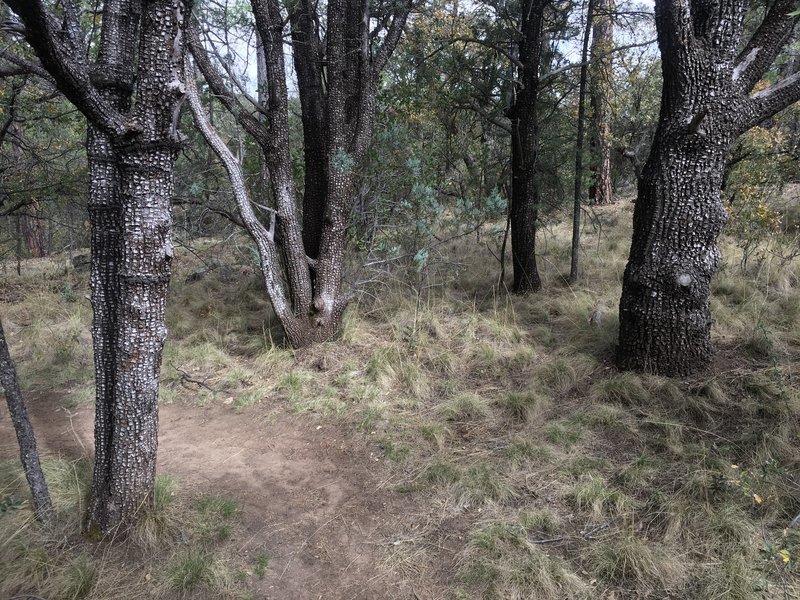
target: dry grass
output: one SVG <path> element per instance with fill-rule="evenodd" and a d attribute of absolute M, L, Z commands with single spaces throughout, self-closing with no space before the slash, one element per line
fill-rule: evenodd
<path fill-rule="evenodd" d="M 182 282 L 189 265 L 181 255 L 169 310 L 171 335 L 165 352 L 162 397 L 178 403 L 218 402 L 243 413 L 287 411 L 311 420 L 331 419 L 372 445 L 388 476 L 425 517 L 419 545 L 385 562 L 402 578 L 422 577 L 441 556 L 445 531 L 457 520 L 464 545 L 454 551 L 458 570 L 443 584 L 458 598 L 778 598 L 797 593 L 798 577 L 763 551 L 765 541 L 778 549 L 790 520 L 800 511 L 797 361 L 800 351 L 800 266 L 767 261 L 744 274 L 731 259 L 713 285 L 714 340 L 720 352 L 713 372 L 680 381 L 616 372 L 611 361 L 617 326 L 616 312 L 629 237 L 630 206 L 595 209 L 604 228 L 585 232 L 581 282 L 570 289 L 562 280 L 569 234 L 563 225 L 542 232 L 548 249 L 542 256 L 543 293 L 519 298 L 491 290 L 498 265 L 469 237 L 451 243 L 443 251 L 459 258 L 461 271 L 417 275 L 417 283 L 382 286 L 371 299 L 364 296 L 348 311 L 341 339 L 296 354 L 283 346 L 255 275 L 241 266 L 237 284 L 224 284 L 212 276 L 198 284 Z M 83 388 L 92 363 L 83 344 L 90 316 L 81 284 L 67 276 L 78 300 L 59 292 L 66 280 L 59 274 L 46 282 L 26 280 L 4 294 L 2 315 L 19 326 L 10 340 L 28 386 L 39 386 L 61 368 L 57 383 L 79 402 L 92 398 Z M 170 542 L 171 503 L 164 498 L 164 517 L 145 521 L 140 546 L 172 548 L 141 593 L 178 594 L 198 584 L 229 595 L 231 584 L 212 554 L 190 553 Z M 23 569 L 14 575 L 62 586 L 94 581 L 89 597 L 97 597 L 98 580 L 113 589 L 132 575 L 112 556 L 103 562 L 79 545 L 65 554 L 29 542 Z M 195 530 L 205 541 L 238 535 L 221 516 L 221 521 Z M 791 548 L 789 566 L 798 565 L 800 549 Z M 723 239 L 723 256 L 733 256 L 731 243 Z M 21 520 L 17 526 L 32 531 L 36 526 Z M 20 589 L 5 582 L 2 594 Z M 20 564 L 20 557 L 6 557 L 6 564 Z M 195 504 L 194 522 L 204 520 Z M 0 525 L 12 522 L 0 513 Z"/>

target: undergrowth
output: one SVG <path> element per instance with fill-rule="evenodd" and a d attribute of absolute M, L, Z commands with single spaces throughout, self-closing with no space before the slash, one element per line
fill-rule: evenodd
<path fill-rule="evenodd" d="M 786 598 L 798 593 L 800 542 L 793 520 L 800 512 L 800 398 L 796 378 L 800 341 L 800 265 L 766 260 L 743 271 L 735 259 L 715 279 L 712 301 L 718 357 L 712 371 L 680 380 L 616 372 L 612 362 L 617 326 L 616 311 L 629 236 L 629 207 L 596 208 L 604 228 L 585 231 L 581 283 L 569 288 L 559 271 L 569 239 L 564 225 L 543 231 L 548 249 L 541 264 L 544 292 L 520 298 L 492 289 L 498 265 L 467 237 L 442 246 L 442 255 L 457 256 L 464 266 L 440 271 L 432 267 L 355 300 L 346 316 L 341 338 L 297 353 L 284 347 L 255 272 L 241 267 L 238 283 L 183 281 L 192 259 L 180 255 L 169 306 L 170 331 L 162 374 L 162 400 L 188 406 L 215 402 L 250 418 L 292 418 L 335 422 L 370 449 L 399 499 L 414 509 L 384 518 L 383 531 L 397 540 L 419 531 L 416 546 L 387 544 L 383 565 L 399 579 L 434 582 L 455 598 L 637 598 Z M 0 514 L 0 526 L 11 541 L 3 546 L 1 592 L 11 596 L 32 582 L 67 597 L 111 597 L 104 591 L 131 585 L 130 597 L 174 597 L 209 589 L 220 598 L 235 593 L 238 571 L 258 576 L 270 564 L 268 556 L 255 564 L 238 564 L 223 549 L 237 539 L 237 511 L 209 491 L 190 499 L 173 480 L 161 480 L 153 514 L 146 516 L 125 560 L 120 550 L 87 546 L 75 537 L 87 475 L 84 463 L 46 462 L 60 515 L 58 535 L 44 533 L 10 497 L 26 497 L 17 471 L 4 467 L 0 498 L 9 508 Z M 11 342 L 30 390 L 52 380 L 69 403 L 91 400 L 84 381 L 92 366 L 86 348 L 89 316 L 83 284 L 70 280 L 77 299 L 70 302 L 28 281 L 13 299 L 7 294 L 1 311 L 13 324 Z M 45 310 L 35 325 L 31 297 Z M 723 256 L 732 255 L 732 243 L 724 240 Z"/>

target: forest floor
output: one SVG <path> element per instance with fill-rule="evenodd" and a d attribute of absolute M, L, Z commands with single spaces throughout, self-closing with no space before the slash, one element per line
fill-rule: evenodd
<path fill-rule="evenodd" d="M 261 577 L 248 577 L 250 585 L 240 585 L 259 598 L 277 599 L 302 598 L 414 598 L 401 580 L 381 565 L 384 548 L 405 534 L 396 527 L 413 504 L 389 490 L 375 468 L 375 460 L 361 440 L 348 439 L 346 431 L 334 424 L 316 426 L 301 417 L 235 413 L 224 405 L 178 406 L 173 404 L 161 407 L 158 471 L 168 473 L 178 481 L 182 490 L 191 494 L 213 494 L 236 503 L 236 514 L 231 538 L 216 546 L 218 553 L 238 557 L 243 571 L 253 568 L 259 556 L 269 556 L 269 567 Z M 69 461 L 89 459 L 93 445 L 93 409 L 85 404 L 68 410 L 57 397 L 32 395 L 27 399 L 42 455 Z M 9 418 L 0 422 L 0 460 L 15 460 L 19 454 Z M 158 588 L 154 579 L 150 590 L 130 590 L 130 598 Z"/>
<path fill-rule="evenodd" d="M 0 422 L 0 501 L 0 597 L 33 592 L 48 598 L 411 599 L 738 599 L 798 597 L 800 531 L 788 525 L 800 511 L 800 261 L 781 261 L 778 235 L 743 269 L 731 239 L 723 240 L 726 263 L 713 286 L 714 341 L 719 351 L 712 370 L 689 378 L 673 379 L 617 372 L 612 361 L 617 325 L 616 310 L 630 233 L 630 205 L 594 209 L 584 233 L 582 282 L 570 288 L 562 277 L 569 260 L 569 230 L 561 224 L 539 232 L 544 291 L 516 298 L 494 290 L 498 266 L 485 242 L 469 235 L 438 246 L 423 270 L 414 265 L 384 273 L 383 284 L 364 293 L 348 310 L 341 339 L 297 353 L 281 346 L 245 239 L 227 244 L 201 239 L 177 256 L 168 312 L 169 333 L 162 370 L 159 469 L 155 509 L 125 544 L 89 544 L 78 537 L 79 522 L 90 473 L 93 390 L 87 275 L 64 267 L 66 257 L 22 263 L 23 275 L 2 274 L 0 310 L 25 390 L 61 521 L 55 533 L 33 524 L 7 418 Z M 197 280 L 189 275 L 202 267 L 201 259 L 214 267 Z"/>

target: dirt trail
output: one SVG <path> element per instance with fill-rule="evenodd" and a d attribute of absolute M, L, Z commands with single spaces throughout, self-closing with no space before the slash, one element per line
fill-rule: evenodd
<path fill-rule="evenodd" d="M 177 477 L 182 487 L 235 499 L 241 509 L 242 530 L 232 542 L 236 553 L 254 557 L 265 551 L 273 558 L 266 576 L 259 582 L 255 597 L 279 600 L 435 598 L 396 576 L 384 566 L 387 546 L 402 533 L 396 530 L 410 500 L 388 491 L 378 475 L 382 471 L 364 448 L 345 438 L 339 428 L 280 413 L 268 420 L 255 408 L 238 414 L 220 405 L 196 406 L 165 405 L 161 407 L 159 470 Z M 68 412 L 55 401 L 29 394 L 29 408 L 42 455 L 89 456 L 92 451 L 93 408 L 88 406 Z M 0 458 L 11 458 L 17 451 L 10 421 L 4 413 L 0 422 Z"/>

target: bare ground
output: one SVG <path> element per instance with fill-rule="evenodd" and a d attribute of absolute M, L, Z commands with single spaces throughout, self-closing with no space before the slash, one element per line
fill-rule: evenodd
<path fill-rule="evenodd" d="M 407 538 L 408 515 L 422 513 L 412 506 L 418 501 L 390 490 L 388 470 L 371 454 L 367 443 L 347 438 L 338 427 L 274 410 L 267 417 L 259 406 L 237 414 L 228 407 L 216 405 L 199 406 L 163 405 L 160 412 L 159 470 L 178 479 L 183 489 L 219 495 L 234 500 L 240 508 L 240 527 L 227 549 L 240 556 L 271 555 L 270 570 L 250 588 L 258 599 L 431 599 L 445 597 L 442 588 L 421 575 L 411 578 L 386 564 L 390 549 Z M 55 398 L 29 393 L 29 409 L 42 456 L 82 457 L 92 454 L 93 408 L 87 405 L 71 411 L 59 405 Z M 4 414 L 0 421 L 0 459 L 18 456 L 11 420 Z M 452 552 L 442 548 L 441 564 L 430 566 L 441 576 L 452 567 Z"/>

